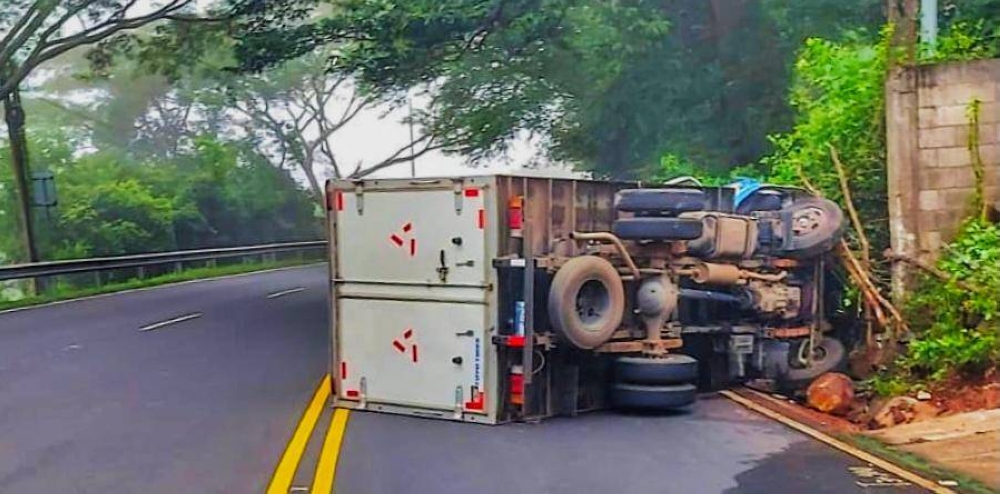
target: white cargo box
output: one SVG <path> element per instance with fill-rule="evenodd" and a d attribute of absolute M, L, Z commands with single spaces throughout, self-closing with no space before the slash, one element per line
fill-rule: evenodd
<path fill-rule="evenodd" d="M 494 296 L 491 286 L 494 231 L 490 215 L 495 208 L 487 177 L 458 180 L 378 180 L 330 183 L 333 282 L 334 370 L 338 406 L 398 412 L 491 423 L 496 421 L 494 359 L 490 344 Z"/>
<path fill-rule="evenodd" d="M 526 200 L 523 223 L 535 225 L 528 252 L 544 255 L 557 251 L 570 256 L 575 248 L 572 242 L 561 242 L 573 229 L 607 230 L 614 216 L 613 197 L 620 183 L 506 176 L 484 176 L 426 180 L 395 179 L 328 182 L 327 192 L 330 239 L 332 348 L 331 374 L 334 378 L 336 406 L 491 424 L 529 415 L 511 396 L 510 384 L 515 367 L 533 368 L 531 349 L 511 348 L 511 306 L 524 295 L 501 286 L 494 263 L 499 257 L 508 261 L 508 271 L 524 272 L 524 246 L 518 225 L 507 224 L 510 199 Z M 547 385 L 536 400 L 540 407 L 536 415 L 551 413 L 552 387 Z M 537 378 L 547 381 L 554 366 L 550 363 Z"/>

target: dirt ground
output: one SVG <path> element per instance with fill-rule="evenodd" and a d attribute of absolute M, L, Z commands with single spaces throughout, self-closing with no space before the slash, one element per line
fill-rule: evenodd
<path fill-rule="evenodd" d="M 967 412 L 865 433 L 899 450 L 919 455 L 950 470 L 968 474 L 994 489 L 1000 490 L 1000 410 L 985 410 L 987 411 Z"/>

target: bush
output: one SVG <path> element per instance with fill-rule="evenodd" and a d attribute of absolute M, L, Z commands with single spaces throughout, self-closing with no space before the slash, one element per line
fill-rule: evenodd
<path fill-rule="evenodd" d="M 922 278 L 906 306 L 906 311 L 916 338 L 909 343 L 909 352 L 901 361 L 902 367 L 914 376 L 939 380 L 953 373 L 980 373 L 1000 363 L 1000 226 L 976 218 L 966 222 L 954 241 L 947 246 L 937 264 L 938 269 L 950 277 L 947 281 L 927 275 Z"/>
<path fill-rule="evenodd" d="M 878 251 L 888 246 L 887 204 L 884 131 L 883 127 L 884 101 L 883 88 L 887 66 L 888 33 L 883 33 L 882 40 L 876 43 L 865 40 L 861 34 L 849 35 L 843 43 L 814 38 L 807 40 L 796 61 L 790 101 L 796 113 L 795 125 L 789 133 L 769 136 L 776 150 L 760 162 L 768 171 L 770 182 L 803 186 L 805 180 L 826 197 L 843 202 L 838 175 L 831 158 L 831 146 L 836 148 L 850 178 L 852 195 L 860 214 L 866 221 L 866 232 L 874 250 Z"/>

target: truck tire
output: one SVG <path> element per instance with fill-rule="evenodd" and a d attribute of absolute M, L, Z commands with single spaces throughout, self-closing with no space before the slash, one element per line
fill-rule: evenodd
<path fill-rule="evenodd" d="M 621 323 L 625 308 L 624 290 L 621 279 L 616 269 L 608 260 L 595 256 L 587 255 L 570 259 L 556 272 L 550 288 L 548 300 L 548 311 L 550 320 L 557 333 L 576 348 L 588 350 L 607 342 Z"/>
<path fill-rule="evenodd" d="M 843 229 L 844 216 L 842 211 L 837 204 L 827 199 L 819 198 L 808 198 L 795 201 L 792 205 L 781 210 L 786 221 L 791 221 L 785 228 L 787 237 L 782 254 L 787 257 L 798 258 L 808 258 L 817 256 L 829 251 L 840 240 Z"/>
<path fill-rule="evenodd" d="M 616 382 L 647 385 L 662 385 L 692 383 L 698 379 L 698 361 L 690 356 L 679 354 L 670 354 L 662 358 L 626 357 L 621 357 L 615 360 L 614 364 L 615 378 Z"/>
<path fill-rule="evenodd" d="M 675 188 L 665 188 L 661 189 L 628 189 L 620 191 L 616 206 L 619 211 L 634 212 L 655 212 L 665 214 L 677 214 L 682 212 L 697 211 L 706 209 L 708 199 L 704 191 L 697 189 Z"/>
<path fill-rule="evenodd" d="M 616 383 L 611 386 L 611 401 L 616 408 L 628 410 L 659 411 L 666 411 L 686 407 L 694 403 L 697 397 L 697 387 L 693 384 L 685 384 L 654 386 Z"/>
<path fill-rule="evenodd" d="M 701 237 L 703 229 L 702 223 L 699 219 L 685 218 L 641 217 L 625 218 L 614 221 L 612 229 L 614 234 L 620 238 L 630 240 L 693 240 Z"/>
<path fill-rule="evenodd" d="M 825 373 L 842 369 L 846 361 L 846 351 L 843 345 L 839 340 L 825 336 L 815 348 L 812 365 L 804 367 L 789 364 L 789 369 L 783 381 L 784 387 L 795 389 L 805 387 L 814 379 Z M 789 353 L 789 360 L 797 360 L 798 347 L 793 345 L 792 349 Z M 808 340 L 803 340 L 799 345 L 808 345 Z"/>

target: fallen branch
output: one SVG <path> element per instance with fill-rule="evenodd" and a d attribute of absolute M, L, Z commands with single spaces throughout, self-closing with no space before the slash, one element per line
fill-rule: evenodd
<path fill-rule="evenodd" d="M 866 290 L 877 302 L 876 307 L 888 312 L 898 327 L 905 330 L 908 329 L 905 320 L 899 310 L 881 294 L 870 277 L 850 250 L 848 244 L 842 239 L 840 242 L 840 248 L 841 256 L 847 260 L 853 267 L 857 275 L 856 281 L 859 282 L 859 288 Z"/>
<path fill-rule="evenodd" d="M 842 243 L 839 254 L 842 261 L 849 276 L 858 288 L 864 299 L 866 309 L 873 314 L 879 326 L 885 328 L 891 328 L 890 322 L 886 316 L 878 297 L 876 296 L 877 290 L 873 290 L 869 287 L 867 274 L 862 270 L 860 264 L 854 257 L 852 252 L 847 248 L 846 243 Z"/>
<path fill-rule="evenodd" d="M 891 262 L 902 262 L 920 269 L 946 282 L 954 282 L 959 287 L 965 290 L 974 290 L 974 287 L 963 281 L 956 279 L 948 274 L 925 262 L 915 258 L 894 252 L 888 248 L 884 253 L 884 257 Z"/>
<path fill-rule="evenodd" d="M 836 149 L 832 144 L 827 143 L 831 157 L 837 171 L 844 202 L 847 208 L 854 228 L 857 233 L 859 242 L 861 247 L 861 253 L 865 268 L 869 270 L 871 266 L 870 251 L 870 243 L 865 233 L 858 213 L 854 205 L 846 171 L 840 159 Z"/>
<path fill-rule="evenodd" d="M 811 182 L 805 174 L 801 163 L 797 163 L 797 170 L 799 178 L 805 188 L 812 194 L 818 197 L 822 197 L 823 196 L 822 192 L 817 189 Z"/>

